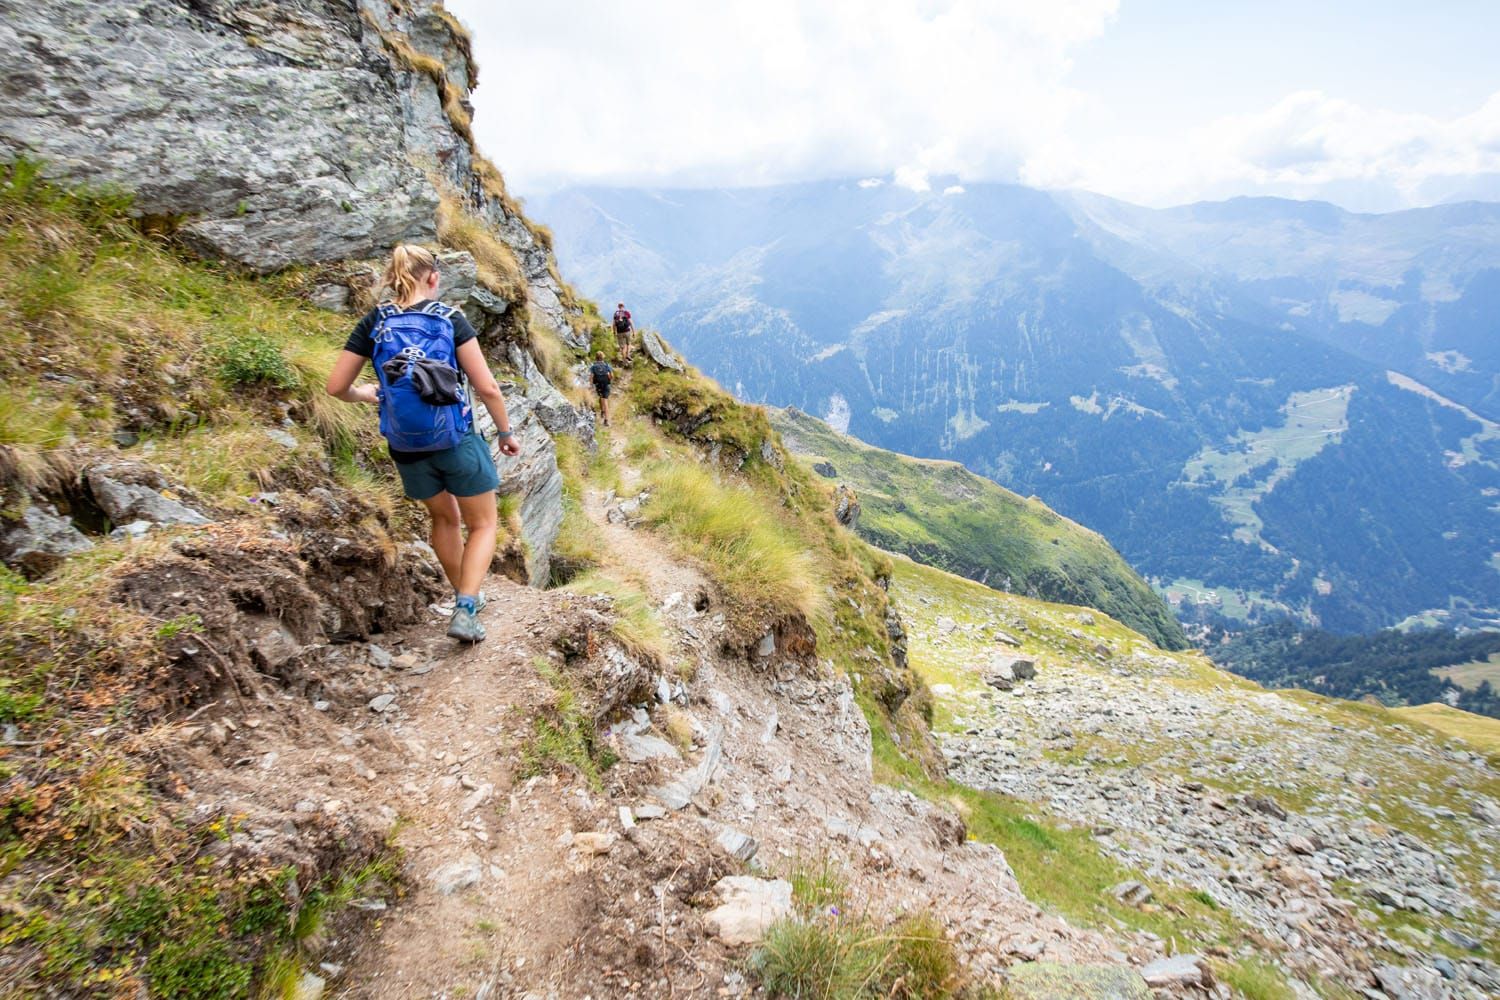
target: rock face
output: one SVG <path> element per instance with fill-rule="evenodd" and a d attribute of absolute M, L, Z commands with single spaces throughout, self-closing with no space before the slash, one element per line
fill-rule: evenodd
<path fill-rule="evenodd" d="M 74 182 L 117 185 L 131 192 L 139 212 L 179 220 L 178 233 L 204 252 L 268 272 L 296 263 L 375 257 L 399 241 L 434 241 L 439 182 L 448 187 L 513 249 L 526 277 L 528 303 L 536 316 L 566 335 L 570 330 L 549 251 L 507 202 L 480 177 L 463 107 L 475 75 L 462 46 L 431 0 L 397 6 L 366 0 L 337 3 L 289 0 L 254 5 L 213 0 L 185 4 L 159 0 L 65 0 L 41 5 L 0 0 L 0 47 L 27 55 L 0 66 L 0 156 L 39 159 L 48 172 Z M 319 302 L 338 306 L 348 301 L 331 285 L 319 290 Z M 507 304 L 476 288 L 485 310 L 497 315 Z"/>
<path fill-rule="evenodd" d="M 0 145 L 43 160 L 74 181 L 123 184 L 133 190 L 142 212 L 187 216 L 182 232 L 217 254 L 266 271 L 297 261 L 367 256 L 400 241 L 432 239 L 437 192 L 407 156 L 434 145 L 429 137 L 449 133 L 434 89 L 395 72 L 355 4 L 286 3 L 269 12 L 218 0 L 192 5 L 145 0 L 67 1 L 40 5 L 4 2 L 0 44 L 30 58 L 7 61 L 0 107 Z"/>
<path fill-rule="evenodd" d="M 547 582 L 550 571 L 550 555 L 562 523 L 562 477 L 556 461 L 556 444 L 541 418 L 540 408 L 529 385 L 524 388 L 519 383 L 502 381 L 500 385 L 505 398 L 512 428 L 521 447 L 520 455 L 512 457 L 499 454 L 497 429 L 483 405 L 474 407 L 475 426 L 491 446 L 500 480 L 500 493 L 518 497 L 522 536 L 527 552 L 527 576 L 532 586 L 542 586 Z"/>

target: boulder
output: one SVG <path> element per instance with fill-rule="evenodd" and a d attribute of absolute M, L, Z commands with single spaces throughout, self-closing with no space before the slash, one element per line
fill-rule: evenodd
<path fill-rule="evenodd" d="M 168 486 L 161 475 L 148 467 L 132 463 L 103 462 L 85 470 L 84 477 L 94 501 L 115 525 L 122 525 L 138 521 L 145 521 L 154 524 L 174 524 L 201 525 L 211 523 L 209 518 L 169 495 Z"/>
<path fill-rule="evenodd" d="M 1386 965 L 1377 967 L 1372 971 L 1380 988 L 1392 1000 L 1446 1000 L 1452 994 L 1444 984 L 1440 972 L 1430 969 Z"/>
<path fill-rule="evenodd" d="M 680 372 L 684 370 L 682 363 L 668 351 L 665 345 L 654 331 L 647 329 L 641 329 L 639 333 L 641 345 L 648 357 L 661 368 Z"/>
<path fill-rule="evenodd" d="M 1125 881 L 1111 888 L 1110 894 L 1120 901 L 1130 906 L 1139 907 L 1151 901 L 1154 897 L 1152 890 L 1139 881 Z"/>
<path fill-rule="evenodd" d="M 434 83 L 422 72 L 392 72 L 392 60 L 360 16 L 360 4 L 297 4 L 295 16 L 275 14 L 250 5 L 216 2 L 190 5 L 132 0 L 60 0 L 8 10 L 0 34 L 5 49 L 29 54 L 27 61 L 8 65 L 0 98 L 0 147 L 52 165 L 74 182 L 122 185 L 133 192 L 136 209 L 185 219 L 179 233 L 188 242 L 262 272 L 296 263 L 373 256 L 398 242 L 433 240 L 437 193 L 420 166 L 420 154 L 437 155 L 462 142 L 447 121 Z"/>
<path fill-rule="evenodd" d="M 824 461 L 813 464 L 812 470 L 822 477 L 831 479 L 836 478 L 838 474 L 835 467 L 830 463 Z"/>
<path fill-rule="evenodd" d="M 986 684 L 1001 690 L 1010 690 L 1017 681 L 1034 678 L 1036 674 L 1034 659 L 1007 653 L 997 653 L 991 657 L 983 676 Z"/>
<path fill-rule="evenodd" d="M 1142 968 L 1141 975 L 1150 987 L 1164 989 L 1211 985 L 1211 974 L 1203 957 L 1195 954 L 1183 954 L 1155 960 Z"/>
<path fill-rule="evenodd" d="M 1047 962 L 1030 962 L 1011 967 L 1006 972 L 1006 996 L 1012 1000 L 1151 1000 L 1152 993 L 1139 973 L 1125 965 L 1087 964 L 1072 965 Z"/>
<path fill-rule="evenodd" d="M 1280 821 L 1285 821 L 1288 817 L 1286 810 L 1270 797 L 1251 795 L 1244 798 L 1244 804 L 1250 809 L 1268 816 Z"/>
<path fill-rule="evenodd" d="M 835 490 L 835 517 L 839 524 L 852 528 L 856 526 L 861 513 L 861 506 L 857 495 L 853 489 L 844 484 L 840 484 Z"/>
<path fill-rule="evenodd" d="M 746 876 L 728 876 L 719 880 L 714 888 L 722 903 L 706 914 L 705 921 L 728 946 L 757 943 L 774 922 L 792 913 L 792 885 L 783 879 L 762 879 Z"/>
<path fill-rule="evenodd" d="M 35 501 L 25 509 L 17 521 L 0 520 L 0 561 L 30 577 L 38 577 L 50 571 L 69 556 L 93 548 L 93 543 L 77 529 L 69 519 L 60 515 L 54 506 Z"/>

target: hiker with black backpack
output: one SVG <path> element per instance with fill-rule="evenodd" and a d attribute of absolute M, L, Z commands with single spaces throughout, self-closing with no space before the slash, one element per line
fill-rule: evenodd
<path fill-rule="evenodd" d="M 476 616 L 486 603 L 481 588 L 496 546 L 498 474 L 488 445 L 473 427 L 468 389 L 485 405 L 498 431 L 500 453 L 511 457 L 521 450 L 510 426 L 504 399 L 479 347 L 476 331 L 459 309 L 438 302 L 439 271 L 436 257 L 422 246 L 396 246 L 382 280 L 393 296 L 361 318 L 337 359 L 327 382 L 327 393 L 345 402 L 378 404 L 380 429 L 387 441 L 408 498 L 424 503 L 432 518 L 430 542 L 455 592 L 455 605 L 447 635 L 470 644 L 484 640 L 486 632 Z M 353 384 L 367 362 L 372 363 L 378 383 Z"/>
<path fill-rule="evenodd" d="M 599 410 L 604 426 L 610 426 L 609 408 L 609 400 L 612 388 L 613 370 L 604 358 L 604 353 L 600 351 L 595 353 L 595 362 L 589 366 L 589 372 L 599 403 Z"/>
<path fill-rule="evenodd" d="M 630 312 L 625 308 L 624 303 L 620 301 L 613 316 L 613 326 L 619 351 L 619 357 L 622 365 L 630 366 L 633 354 L 633 339 L 634 331 L 633 322 Z"/>

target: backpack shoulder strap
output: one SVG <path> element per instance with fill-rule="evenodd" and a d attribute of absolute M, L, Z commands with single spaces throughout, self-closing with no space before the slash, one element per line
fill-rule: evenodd
<path fill-rule="evenodd" d="M 428 314 L 440 316 L 451 321 L 454 315 L 459 312 L 458 307 L 445 304 L 439 301 L 433 301 L 423 308 L 423 312 Z"/>

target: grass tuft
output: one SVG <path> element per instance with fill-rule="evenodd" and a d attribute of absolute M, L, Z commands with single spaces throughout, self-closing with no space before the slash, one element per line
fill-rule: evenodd
<path fill-rule="evenodd" d="M 906 917 L 885 928 L 868 919 L 833 915 L 811 919 L 787 918 L 772 926 L 760 948 L 751 956 L 750 965 L 769 995 L 817 1000 L 857 1000 L 881 998 L 900 1000 L 931 1000 L 958 996 L 963 987 L 961 969 L 952 943 L 934 917 L 924 914 Z"/>
<path fill-rule="evenodd" d="M 665 662 L 669 651 L 667 636 L 647 596 L 642 590 L 595 572 L 589 572 L 573 580 L 563 589 L 583 595 L 605 595 L 610 599 L 615 616 L 610 633 L 636 658 L 652 663 Z"/>
<path fill-rule="evenodd" d="M 565 679 L 544 656 L 533 660 L 534 669 L 554 688 L 553 704 L 534 720 L 531 736 L 521 748 L 521 777 L 529 777 L 563 769 L 577 771 L 596 789 L 602 786 L 602 773 L 616 761 L 612 753 L 598 742 L 593 722 L 579 707 L 576 696 Z"/>
<path fill-rule="evenodd" d="M 475 258 L 480 282 L 490 291 L 514 305 L 523 305 L 527 299 L 527 284 L 525 275 L 512 249 L 484 222 L 467 211 L 461 203 L 458 196 L 450 190 L 441 190 L 437 221 L 439 239 L 445 245 L 469 252 Z"/>
<path fill-rule="evenodd" d="M 702 561 L 740 610 L 760 619 L 798 614 L 810 619 L 819 614 L 825 606 L 824 582 L 813 553 L 800 540 L 798 532 L 768 507 L 765 497 L 744 486 L 723 481 L 705 467 L 666 461 L 647 468 L 646 475 L 652 497 L 642 510 L 647 522 L 668 534 L 683 551 Z"/>

